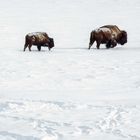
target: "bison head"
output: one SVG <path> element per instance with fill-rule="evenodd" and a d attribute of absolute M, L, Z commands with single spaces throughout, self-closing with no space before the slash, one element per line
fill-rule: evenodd
<path fill-rule="evenodd" d="M 127 32 L 125 31 L 121 31 L 121 32 L 118 36 L 118 43 L 122 45 L 125 45 L 123 44 L 127 43 Z"/>
<path fill-rule="evenodd" d="M 54 47 L 54 42 L 53 38 L 49 38 L 49 50 Z"/>

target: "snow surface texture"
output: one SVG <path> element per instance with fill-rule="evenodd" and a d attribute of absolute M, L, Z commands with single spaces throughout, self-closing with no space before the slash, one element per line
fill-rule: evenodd
<path fill-rule="evenodd" d="M 0 101 L 0 140 L 90 140 L 102 140 L 106 139 L 111 140 L 140 140 L 140 63 L 140 44 L 139 40 L 140 30 L 140 1 L 138 0 L 89 0 L 39 0 L 22 1 L 16 0 L 1 0 L 0 11 Z M 118 45 L 115 49 L 105 49 L 105 45 L 101 45 L 101 49 L 97 51 L 95 43 L 90 51 L 88 48 L 90 32 L 95 29 L 106 24 L 113 24 L 118 25 L 120 29 L 126 30 L 128 34 L 128 43 L 123 46 Z M 40 31 L 47 32 L 49 36 L 54 38 L 55 46 L 51 51 L 44 47 L 40 53 L 34 45 L 31 53 L 27 50 L 23 52 L 24 43 L 26 34 L 32 32 L 38 32 Z"/>

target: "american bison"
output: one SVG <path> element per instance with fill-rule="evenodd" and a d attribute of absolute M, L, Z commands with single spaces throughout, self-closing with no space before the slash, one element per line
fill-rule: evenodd
<path fill-rule="evenodd" d="M 54 42 L 53 38 L 51 38 L 46 34 L 48 33 L 42 32 L 36 32 L 32 33 L 28 33 L 25 37 L 25 39 L 24 52 L 28 46 L 30 52 L 31 50 L 32 45 L 36 45 L 39 52 L 41 50 L 41 46 L 47 46 L 49 50 L 54 47 Z"/>
<path fill-rule="evenodd" d="M 123 45 L 126 43 L 127 43 L 127 32 L 123 30 L 121 30 L 115 25 L 107 25 L 103 26 L 99 28 L 92 31 L 90 35 L 89 50 L 95 41 L 96 41 L 97 45 L 98 46 L 96 46 L 98 50 L 100 48 L 100 44 L 106 44 L 106 48 L 113 48 L 118 44 L 116 43 Z"/>

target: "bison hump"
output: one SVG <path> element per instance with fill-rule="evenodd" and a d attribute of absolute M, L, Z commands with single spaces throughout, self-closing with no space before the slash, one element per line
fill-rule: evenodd
<path fill-rule="evenodd" d="M 46 33 L 44 32 L 32 32 L 34 33 L 30 33 L 27 35 L 33 39 L 36 39 L 40 42 L 44 42 L 49 39 L 48 38 L 48 37 Z"/>
<path fill-rule="evenodd" d="M 98 32 L 102 32 L 100 31 L 107 33 L 105 32 L 111 33 L 111 30 L 109 28 L 103 27 L 104 28 L 99 28 L 94 31 Z"/>

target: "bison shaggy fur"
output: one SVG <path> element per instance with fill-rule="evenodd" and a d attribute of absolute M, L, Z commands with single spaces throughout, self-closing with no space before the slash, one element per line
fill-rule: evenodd
<path fill-rule="evenodd" d="M 100 48 L 100 44 L 106 44 L 106 48 L 113 48 L 118 44 L 125 45 L 123 44 L 127 43 L 127 32 L 123 30 L 121 30 L 115 25 L 107 25 L 103 26 L 99 28 L 92 31 L 90 35 L 89 50 L 95 41 L 96 41 L 97 45 L 98 46 L 96 46 L 98 50 Z"/>

